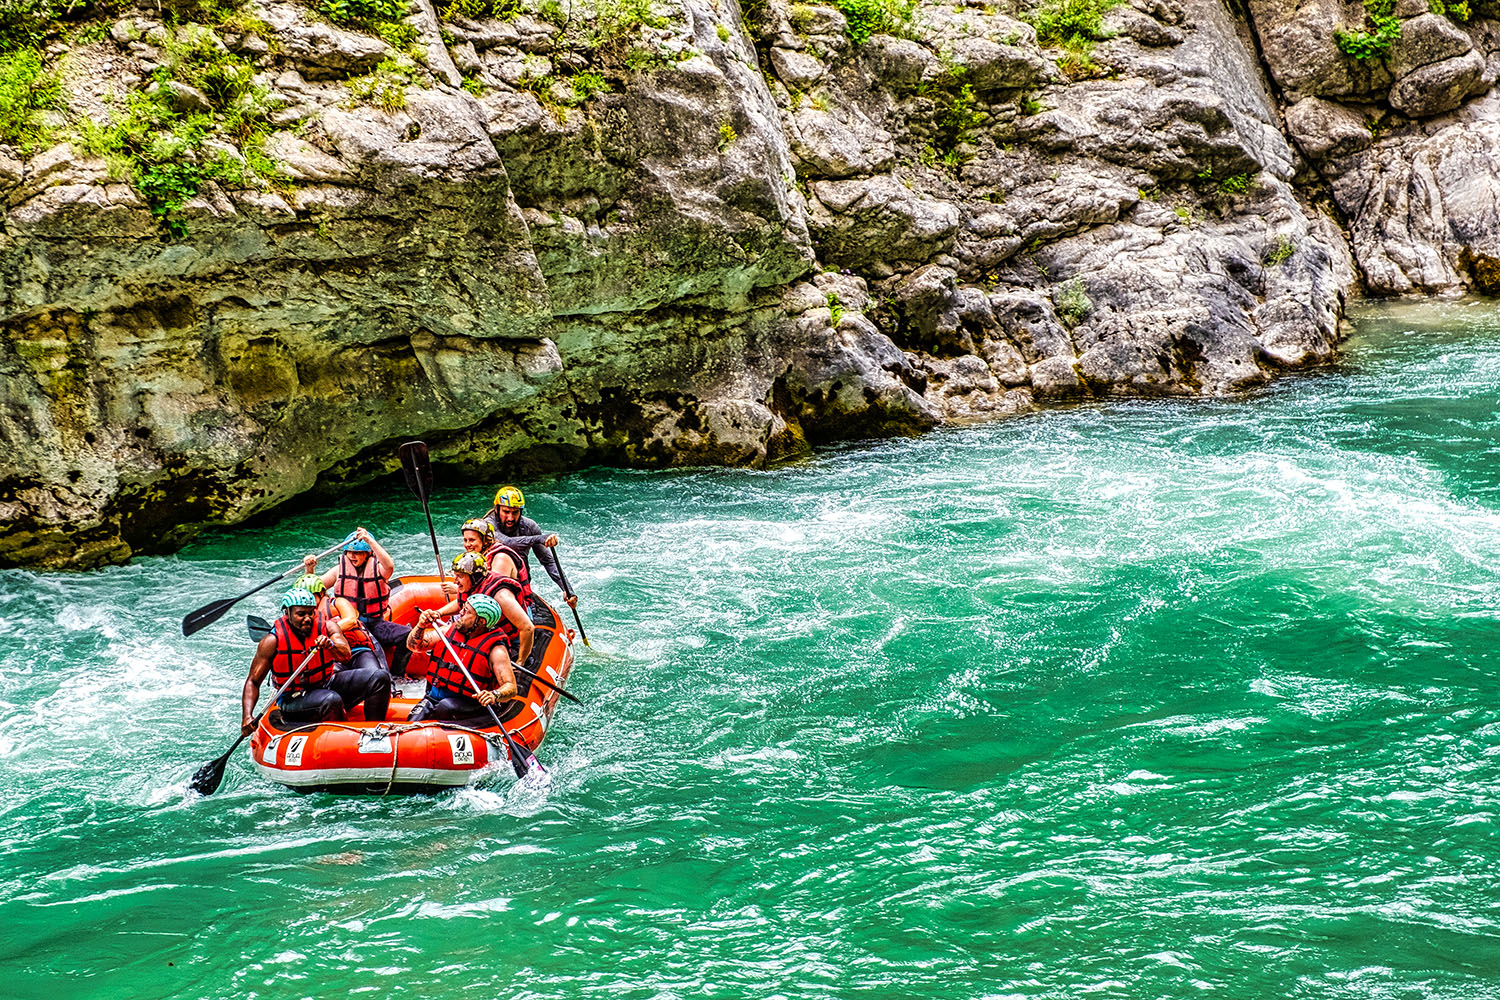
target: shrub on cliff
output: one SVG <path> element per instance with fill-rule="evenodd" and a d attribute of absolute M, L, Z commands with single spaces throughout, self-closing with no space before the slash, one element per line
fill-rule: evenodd
<path fill-rule="evenodd" d="M 1357 60 L 1369 60 L 1383 57 L 1388 51 L 1392 43 L 1401 37 L 1400 19 L 1393 14 L 1394 0 L 1363 0 L 1367 18 L 1373 30 L 1335 31 L 1335 42 L 1340 51 Z"/>
<path fill-rule="evenodd" d="M 857 45 L 865 43 L 872 34 L 879 33 L 902 35 L 913 19 L 917 5 L 917 0 L 835 0 L 837 8 L 845 15 L 847 36 Z"/>
<path fill-rule="evenodd" d="M 41 56 L 33 49 L 26 48 L 0 56 L 0 142 L 15 146 L 26 152 L 44 144 L 47 132 L 43 120 L 45 112 L 62 106 L 61 87 L 57 78 L 45 70 Z"/>

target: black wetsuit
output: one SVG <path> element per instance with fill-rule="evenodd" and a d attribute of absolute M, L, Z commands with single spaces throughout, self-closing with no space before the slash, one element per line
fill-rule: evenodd
<path fill-rule="evenodd" d="M 319 722 L 344 718 L 351 709 L 363 702 L 365 708 L 365 719 L 372 721 L 384 721 L 391 692 L 391 676 L 382 665 L 371 663 L 356 668 L 352 663 L 343 666 L 321 686 L 295 694 L 285 695 L 277 702 L 284 720 L 289 723 Z"/>

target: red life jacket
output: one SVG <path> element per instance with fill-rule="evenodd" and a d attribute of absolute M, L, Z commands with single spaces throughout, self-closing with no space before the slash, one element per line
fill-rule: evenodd
<path fill-rule="evenodd" d="M 506 642 L 516 634 L 513 625 L 508 635 L 502 626 L 467 637 L 460 635 L 454 622 L 443 632 L 481 689 L 491 690 L 499 686 L 490 661 L 490 654 L 496 645 Z M 446 648 L 439 639 L 439 645 L 432 650 L 433 665 L 429 680 L 433 686 L 474 698 L 474 691 Z"/>
<path fill-rule="evenodd" d="M 347 553 L 340 556 L 339 573 L 334 588 L 335 595 L 352 601 L 360 617 L 384 617 L 388 608 L 390 590 L 388 582 L 381 574 L 378 560 L 372 552 L 366 561 L 365 568 L 371 568 L 373 576 L 366 577 L 362 570 L 354 570 Z"/>
<path fill-rule="evenodd" d="M 515 595 L 525 609 L 525 604 L 522 598 L 524 587 L 518 580 L 495 573 L 491 573 L 486 575 L 468 596 L 475 594 L 481 594 L 498 599 L 497 594 L 503 590 L 508 590 Z M 504 627 L 510 624 L 507 620 L 503 620 L 500 627 Z"/>
<path fill-rule="evenodd" d="M 304 641 L 291 629 L 285 614 L 277 618 L 272 626 L 277 645 L 271 660 L 271 669 L 274 682 L 279 689 L 288 680 L 307 654 L 313 643 L 324 631 L 327 625 L 327 617 L 318 611 L 313 629 Z M 286 694 L 294 694 L 322 686 L 340 666 L 330 649 L 326 648 L 314 656 L 292 687 L 288 688 Z"/>
<path fill-rule="evenodd" d="M 348 629 L 341 629 L 342 633 L 353 649 L 364 648 L 373 650 L 374 646 L 370 637 L 357 619 L 355 625 Z M 328 626 L 338 621 L 340 617 L 333 603 L 333 597 L 328 597 L 327 602 L 328 606 L 326 612 L 320 604 L 319 613 L 323 631 L 331 635 Z"/>
<path fill-rule="evenodd" d="M 531 607 L 533 591 L 530 584 L 529 567 L 525 556 L 519 552 L 500 542 L 496 542 L 487 549 L 484 555 L 487 564 L 491 563 L 497 554 L 503 554 L 509 557 L 517 568 L 515 580 L 519 586 L 517 598 L 524 610 Z M 499 576 L 497 571 L 490 576 Z"/>

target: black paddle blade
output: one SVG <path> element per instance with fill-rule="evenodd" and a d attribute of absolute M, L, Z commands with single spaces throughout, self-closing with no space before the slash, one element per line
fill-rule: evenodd
<path fill-rule="evenodd" d="M 204 796 L 212 795 L 219 787 L 223 778 L 227 761 L 232 750 L 227 753 L 206 764 L 195 773 L 190 783 L 190 787 L 195 791 Z"/>
<path fill-rule="evenodd" d="M 253 641 L 258 642 L 273 632 L 273 626 L 264 619 L 253 615 L 246 615 L 246 627 Z"/>
<path fill-rule="evenodd" d="M 217 601 L 191 612 L 182 621 L 182 632 L 184 636 L 189 636 L 218 620 L 237 602 L 238 598 Z"/>
<path fill-rule="evenodd" d="M 405 480 L 408 487 L 418 499 L 424 502 L 431 494 L 433 483 L 433 477 L 426 444 L 422 441 L 411 441 L 402 444 L 398 450 Z"/>

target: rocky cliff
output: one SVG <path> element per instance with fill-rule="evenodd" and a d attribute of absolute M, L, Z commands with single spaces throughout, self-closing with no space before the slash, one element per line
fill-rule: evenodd
<path fill-rule="evenodd" d="M 198 531 L 392 472 L 395 441 L 420 435 L 455 473 L 493 478 L 585 463 L 766 463 L 835 437 L 895 433 L 1111 394 L 1225 394 L 1333 356 L 1346 296 L 1500 286 L 1500 107 L 1488 92 L 1500 69 L 1500 24 L 1466 8 L 1255 0 L 1246 11 L 1207 0 L 1062 0 L 1037 6 L 841 0 L 839 7 L 760 0 L 458 0 L 439 11 L 423 0 L 74 5 L 28 0 L 19 17 L 0 13 L 0 192 L 0 370 L 0 564 L 86 566 L 175 547 Z"/>

